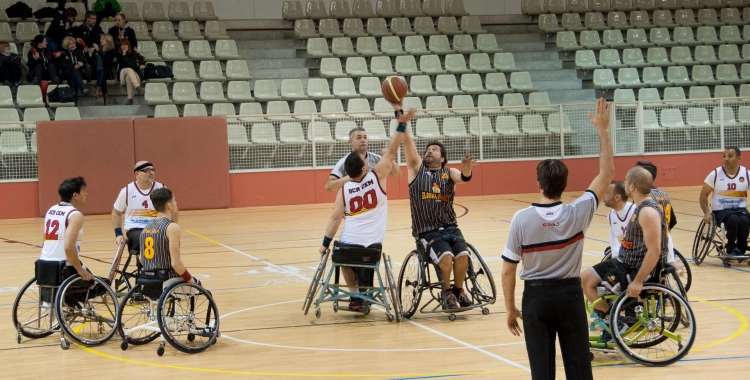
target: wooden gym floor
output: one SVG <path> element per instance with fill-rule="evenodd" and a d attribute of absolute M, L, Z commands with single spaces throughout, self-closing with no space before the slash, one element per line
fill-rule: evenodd
<path fill-rule="evenodd" d="M 0 314 L 5 319 L 0 325 L 0 349 L 5 365 L 0 378 L 35 379 L 53 375 L 57 378 L 105 377 L 114 378 L 173 378 L 180 376 L 212 378 L 234 377 L 239 378 L 347 378 L 364 377 L 389 379 L 454 377 L 528 379 L 528 361 L 523 339 L 512 336 L 507 329 L 500 282 L 501 256 L 513 213 L 540 198 L 537 194 L 472 197 L 457 197 L 455 203 L 459 224 L 467 240 L 479 249 L 494 274 L 499 297 L 486 316 L 477 311 L 461 313 L 453 323 L 443 314 L 416 314 L 410 322 L 388 323 L 384 314 L 374 309 L 369 316 L 344 312 L 334 313 L 330 303 L 322 305 L 322 317 L 302 314 L 301 305 L 318 259 L 317 251 L 332 205 L 285 206 L 220 210 L 186 211 L 181 213 L 183 261 L 214 295 L 220 311 L 222 336 L 216 345 L 197 355 L 182 354 L 168 345 L 163 358 L 156 355 L 157 342 L 121 351 L 117 334 L 108 344 L 94 348 L 72 347 L 64 352 L 59 345 L 59 335 L 16 343 L 10 312 L 18 290 L 33 274 L 33 264 L 40 254 L 42 223 L 40 219 L 0 220 Z M 750 335 L 746 332 L 750 310 L 750 269 L 744 264 L 725 269 L 716 258 L 707 258 L 701 266 L 692 265 L 693 285 L 690 294 L 699 332 L 691 352 L 680 362 L 661 369 L 632 364 L 620 354 L 596 353 L 594 375 L 597 379 L 682 378 L 703 379 L 720 374 L 726 378 L 743 378 L 750 369 Z M 109 216 L 86 216 L 82 246 L 83 261 L 96 275 L 106 275 L 115 247 Z M 697 202 L 699 187 L 667 188 L 679 221 L 673 232 L 676 247 L 689 258 L 701 211 Z M 413 247 L 408 201 L 390 201 L 388 232 L 383 250 L 391 255 L 396 273 L 402 260 Z M 609 210 L 602 203 L 587 234 L 583 262 L 584 268 L 598 262 L 609 237 L 606 214 Z M 568 192 L 563 198 L 567 203 L 582 192 Z M 565 378 L 558 353 L 558 378 Z M 516 292 L 520 306 L 521 281 Z M 109 196 L 90 193 L 89 197 Z"/>

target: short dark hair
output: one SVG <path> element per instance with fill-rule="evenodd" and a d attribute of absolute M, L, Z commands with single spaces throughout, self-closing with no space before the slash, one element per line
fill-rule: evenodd
<path fill-rule="evenodd" d="M 739 148 L 736 146 L 727 146 L 723 149 L 726 150 L 734 150 L 737 157 L 741 156 L 741 152 Z"/>
<path fill-rule="evenodd" d="M 32 41 L 31 44 L 36 47 L 43 42 L 46 38 L 45 36 L 40 34 L 40 35 L 35 36 Z"/>
<path fill-rule="evenodd" d="M 550 199 L 555 199 L 560 198 L 567 185 L 568 174 L 568 170 L 566 166 L 562 161 L 555 159 L 548 159 L 539 163 L 537 167 L 537 180 L 538 180 L 542 190 L 543 196 Z"/>
<path fill-rule="evenodd" d="M 70 8 L 66 8 L 64 12 L 64 15 L 66 18 L 75 17 L 73 18 L 77 17 L 78 14 L 76 9 L 72 7 L 68 7 Z"/>
<path fill-rule="evenodd" d="M 614 185 L 614 194 L 616 195 L 620 195 L 620 196 L 623 201 L 627 201 L 628 197 L 625 190 L 625 186 L 623 181 L 613 181 L 610 183 Z"/>
<path fill-rule="evenodd" d="M 440 149 L 441 158 L 443 158 L 442 162 L 441 163 L 441 167 L 445 167 L 445 166 L 447 162 L 447 151 L 443 143 L 437 140 L 433 140 L 428 142 L 425 148 L 425 153 L 430 146 L 438 146 Z"/>
<path fill-rule="evenodd" d="M 169 188 L 163 187 L 164 188 L 157 189 L 151 192 L 150 197 L 155 210 L 158 212 L 161 212 L 165 211 L 167 203 L 169 203 L 173 198 L 173 193 Z"/>
<path fill-rule="evenodd" d="M 656 180 L 657 176 L 657 167 L 652 163 L 648 161 L 638 161 L 635 166 L 639 166 L 647 170 L 652 176 L 652 182 Z"/>
<path fill-rule="evenodd" d="M 349 136 L 350 140 L 352 138 L 354 133 L 359 131 L 366 132 L 364 128 L 359 126 L 354 128 L 349 132 Z"/>
<path fill-rule="evenodd" d="M 74 194 L 81 192 L 84 187 L 86 187 L 86 183 L 83 177 L 79 176 L 78 177 L 68 178 L 64 180 L 61 184 L 58 189 L 58 193 L 60 196 L 62 202 L 68 202 L 72 199 Z"/>
<path fill-rule="evenodd" d="M 96 17 L 96 13 L 92 11 L 86 11 L 84 17 L 87 18 L 91 17 L 92 16 Z"/>
<path fill-rule="evenodd" d="M 344 163 L 344 168 L 347 174 L 351 178 L 355 178 L 359 177 L 362 173 L 362 169 L 365 164 L 364 160 L 361 158 L 360 154 L 355 152 L 351 152 L 347 157 Z"/>

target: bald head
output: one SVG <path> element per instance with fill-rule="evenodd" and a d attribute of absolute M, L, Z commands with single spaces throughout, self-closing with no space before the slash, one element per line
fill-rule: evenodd
<path fill-rule="evenodd" d="M 626 179 L 626 189 L 630 190 L 630 191 L 634 190 L 642 195 L 646 195 L 650 194 L 653 183 L 653 178 L 650 172 L 642 167 L 638 166 L 632 168 L 627 172 Z M 630 189 L 631 184 L 633 185 L 634 189 Z"/>

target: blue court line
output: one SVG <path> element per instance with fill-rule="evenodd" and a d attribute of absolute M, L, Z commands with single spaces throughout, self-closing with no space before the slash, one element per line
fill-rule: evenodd
<path fill-rule="evenodd" d="M 679 360 L 679 362 L 690 362 L 711 361 L 721 361 L 725 360 L 746 359 L 750 359 L 750 354 L 745 356 L 718 357 L 687 359 Z M 596 365 L 593 367 L 604 367 L 617 366 L 621 366 L 640 365 L 637 363 L 620 363 L 612 364 Z"/>
<path fill-rule="evenodd" d="M 444 378 L 451 377 L 466 376 L 470 376 L 468 375 L 458 374 L 455 374 L 451 375 L 443 375 L 429 376 L 417 377 L 399 378 L 395 378 L 390 380 L 407 380 L 426 379 L 431 379 Z"/>

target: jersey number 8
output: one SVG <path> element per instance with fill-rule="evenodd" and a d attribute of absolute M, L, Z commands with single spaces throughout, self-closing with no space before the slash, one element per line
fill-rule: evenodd
<path fill-rule="evenodd" d="M 144 252 L 144 257 L 149 260 L 154 258 L 155 254 L 154 245 L 154 238 L 149 236 L 144 239 L 144 245 L 145 243 Z"/>

